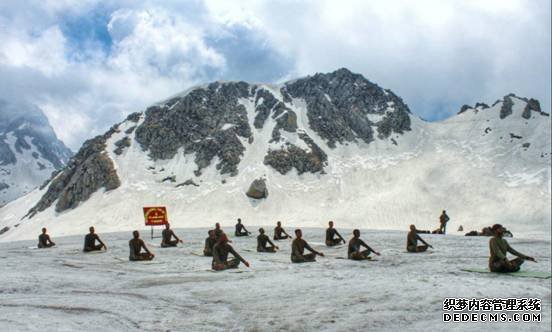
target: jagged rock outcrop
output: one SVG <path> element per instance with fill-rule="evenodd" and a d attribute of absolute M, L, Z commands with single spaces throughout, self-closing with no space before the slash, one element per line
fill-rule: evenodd
<path fill-rule="evenodd" d="M 510 96 L 510 95 L 504 97 L 502 105 L 500 111 L 500 116 L 499 114 L 500 119 L 504 119 L 505 118 L 513 113 L 512 106 L 513 108 L 513 102 Z"/>
<path fill-rule="evenodd" d="M 105 134 L 94 138 L 85 142 L 79 152 L 74 156 L 63 170 L 57 174 L 53 175 L 46 192 L 34 207 L 31 208 L 27 214 L 30 217 L 50 207 L 56 201 L 55 211 L 60 212 L 74 208 L 81 202 L 85 201 L 95 192 L 101 188 L 103 188 L 107 191 L 115 189 L 120 186 L 120 180 L 117 174 L 112 161 L 105 150 L 106 146 L 106 141 L 116 130 L 115 126 Z"/>
<path fill-rule="evenodd" d="M 290 143 L 278 150 L 269 150 L 264 159 L 264 164 L 269 165 L 282 174 L 286 174 L 294 168 L 296 169 L 299 175 L 307 172 L 314 173 L 320 172 L 323 173 L 324 164 L 327 160 L 327 155 L 309 136 L 304 133 L 299 133 L 299 137 L 307 144 L 310 149 L 310 151 L 300 148 Z"/>
<path fill-rule="evenodd" d="M 124 137 L 113 144 L 117 147 L 113 151 L 115 154 L 120 155 L 123 153 L 124 149 L 125 149 L 131 145 L 131 141 L 129 137 L 126 136 Z"/>
<path fill-rule="evenodd" d="M 192 185 L 193 186 L 198 187 L 200 186 L 191 179 L 189 179 L 184 182 L 180 183 L 175 186 L 176 187 L 178 188 L 179 187 Z"/>
<path fill-rule="evenodd" d="M 250 87 L 246 82 L 226 83 L 215 82 L 204 88 L 195 89 L 183 97 L 161 106 L 150 107 L 146 112 L 145 121 L 135 130 L 135 138 L 144 150 L 148 150 L 150 156 L 154 159 L 170 159 L 177 153 L 178 149 L 183 148 L 185 153 L 196 153 L 195 162 L 198 168 L 195 174 L 200 175 L 203 168 L 207 167 L 216 155 L 220 160 L 216 167 L 223 174 L 236 175 L 239 162 L 245 148 L 240 141 L 239 137 L 248 138 L 252 135 L 245 108 L 237 99 L 249 97 Z M 228 124 L 232 124 L 231 128 L 223 128 Z"/>
<path fill-rule="evenodd" d="M 369 144 L 373 139 L 373 126 L 377 127 L 378 137 L 387 138 L 392 132 L 401 133 L 410 130 L 410 112 L 408 108 L 399 97 L 389 90 L 385 90 L 367 80 L 361 75 L 352 73 L 346 69 L 340 69 L 332 73 L 326 74 L 318 74 L 288 83 L 283 87 L 281 92 L 285 99 L 296 98 L 304 99 L 307 105 L 307 113 L 310 127 L 327 141 L 328 146 L 335 147 L 337 143 L 342 143 L 354 141 L 358 138 Z M 375 115 L 372 121 L 368 115 Z M 375 117 L 380 117 L 376 121 Z"/>
<path fill-rule="evenodd" d="M 254 199 L 266 199 L 268 196 L 268 191 L 265 180 L 265 179 L 260 178 L 262 179 L 257 179 L 252 182 L 247 192 L 246 193 L 247 196 Z"/>

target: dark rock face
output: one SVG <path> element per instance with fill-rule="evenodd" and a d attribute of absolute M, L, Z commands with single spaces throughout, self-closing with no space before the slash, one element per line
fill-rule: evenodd
<path fill-rule="evenodd" d="M 174 182 L 172 183 L 176 182 L 176 176 L 172 175 L 174 176 L 165 177 L 165 178 L 161 180 L 161 182 L 165 182 L 169 181 L 170 182 Z"/>
<path fill-rule="evenodd" d="M 192 185 L 193 186 L 199 187 L 199 185 L 195 183 L 192 179 L 189 179 L 184 182 L 180 183 L 175 186 L 176 187 L 178 188 L 179 187 Z"/>
<path fill-rule="evenodd" d="M 121 155 L 123 152 L 125 148 L 130 147 L 131 143 L 131 141 L 129 137 L 126 136 L 124 137 L 113 144 L 117 147 L 116 148 L 113 152 L 118 155 Z"/>
<path fill-rule="evenodd" d="M 265 180 L 261 178 L 262 179 L 257 179 L 252 182 L 247 192 L 246 193 L 247 196 L 254 199 L 264 199 L 268 197 L 268 190 L 266 186 Z"/>
<path fill-rule="evenodd" d="M 487 109 L 490 107 L 487 104 L 482 102 L 479 102 L 475 104 L 475 108 Z"/>
<path fill-rule="evenodd" d="M 531 99 L 526 100 L 527 103 L 522 114 L 522 117 L 526 119 L 530 119 L 531 117 L 531 112 L 533 111 L 538 113 L 542 115 L 549 115 L 541 111 L 541 109 L 539 101 L 531 98 Z"/>
<path fill-rule="evenodd" d="M 125 129 L 125 134 L 129 134 L 133 133 L 136 128 L 136 126 L 133 126 L 131 127 L 126 130 Z"/>
<path fill-rule="evenodd" d="M 0 235 L 1 235 L 7 232 L 7 230 L 8 232 L 10 228 L 7 226 L 1 229 L 0 230 Z"/>
<path fill-rule="evenodd" d="M 325 152 L 316 145 L 312 139 L 307 135 L 300 132 L 299 137 L 308 145 L 311 150 L 310 152 L 300 148 L 295 145 L 291 144 L 278 150 L 269 150 L 264 159 L 264 164 L 269 165 L 282 174 L 286 174 L 294 168 L 296 169 L 299 175 L 308 172 L 312 173 L 323 172 L 324 164 L 327 160 L 327 156 Z"/>
<path fill-rule="evenodd" d="M 387 138 L 392 132 L 401 133 L 410 130 L 410 123 L 409 110 L 399 97 L 395 95 L 389 90 L 385 90 L 367 80 L 361 75 L 352 73 L 346 69 L 340 69 L 332 73 L 326 74 L 319 74 L 288 83 L 283 87 L 281 92 L 285 96 L 304 99 L 307 104 L 307 113 L 310 127 L 327 141 L 328 146 L 335 147 L 337 143 L 342 143 L 354 141 L 358 138 L 369 144 L 373 139 L 373 131 L 372 126 L 377 126 L 378 137 Z M 380 115 L 384 117 L 375 123 L 368 119 L 367 114 Z M 392 111 L 388 112 L 389 107 Z"/>
<path fill-rule="evenodd" d="M 512 114 L 512 110 L 513 102 L 510 96 L 505 96 L 500 110 L 500 119 L 503 119 Z"/>
<path fill-rule="evenodd" d="M 5 189 L 9 189 L 7 188 L 11 187 L 7 184 L 3 182 L 0 182 L 0 191 Z"/>
<path fill-rule="evenodd" d="M 11 149 L 10 149 L 9 145 L 4 142 L 5 136 L 0 136 L 0 166 L 2 165 L 15 164 L 17 160 L 15 155 Z"/>
<path fill-rule="evenodd" d="M 201 170 L 209 165 L 214 157 L 218 157 L 220 161 L 216 166 L 222 174 L 236 175 L 239 162 L 245 148 L 240 142 L 239 137 L 248 138 L 252 135 L 248 122 L 246 108 L 238 102 L 238 98 L 248 98 L 250 91 L 249 85 L 243 82 L 231 83 L 211 83 L 208 87 L 195 89 L 185 96 L 176 100 L 171 100 L 171 109 L 168 105 L 150 107 L 146 112 L 146 117 L 143 123 L 136 129 L 135 138 L 144 150 L 148 150 L 150 155 L 154 159 L 170 159 L 176 154 L 179 148 L 183 148 L 185 153 L 196 153 L 195 163 L 198 167 L 195 174 L 201 174 Z M 230 128 L 224 129 L 225 124 L 232 124 Z"/>
<path fill-rule="evenodd" d="M 57 200 L 55 211 L 60 212 L 74 208 L 81 202 L 86 201 L 93 193 L 102 188 L 109 191 L 119 187 L 120 181 L 115 169 L 113 163 L 105 151 L 106 145 L 106 141 L 116 130 L 115 126 L 105 134 L 85 142 L 80 150 L 70 161 L 62 171 L 54 175 L 46 192 L 35 206 L 29 210 L 27 215 L 31 217 L 49 207 Z"/>
<path fill-rule="evenodd" d="M 470 109 L 471 109 L 471 106 L 465 104 L 465 105 L 462 106 L 460 110 L 457 114 L 461 114 L 465 112 Z"/>

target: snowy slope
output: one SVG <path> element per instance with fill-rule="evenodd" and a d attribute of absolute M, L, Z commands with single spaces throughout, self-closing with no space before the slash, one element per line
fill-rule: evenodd
<path fill-rule="evenodd" d="M 33 190 L 49 178 L 54 171 L 64 166 L 73 153 L 57 138 L 47 119 L 40 109 L 33 105 L 22 102 L 8 102 L 0 99 L 0 206 L 5 204 Z"/>
<path fill-rule="evenodd" d="M 176 234 L 185 240 L 179 248 L 159 248 L 159 239 L 152 241 L 144 234 L 144 239 L 156 255 L 153 262 L 128 263 L 128 232 L 105 234 L 103 228 L 96 228 L 109 249 L 106 253 L 81 254 L 83 236 L 53 237 L 58 247 L 46 250 L 28 250 L 37 240 L 0 243 L 0 258 L 4 267 L 1 271 L 0 325 L 4 331 L 239 331 L 502 331 L 550 331 L 551 314 L 550 279 L 518 278 L 506 275 L 471 273 L 460 270 L 469 267 L 483 267 L 487 264 L 488 238 L 429 235 L 423 237 L 436 248 L 420 255 L 407 254 L 404 249 L 406 232 L 394 231 L 362 231 L 362 236 L 368 244 L 381 253 L 375 262 L 356 262 L 337 258 L 346 256 L 346 248 L 328 248 L 314 244 L 323 241 L 324 229 L 304 229 L 305 238 L 317 249 L 324 252 L 325 257 L 318 257 L 315 264 L 290 264 L 290 241 L 279 241 L 280 251 L 274 254 L 255 253 L 255 237 L 233 238 L 233 247 L 252 265 L 249 269 L 242 265 L 238 270 L 213 273 L 210 269 L 211 259 L 190 254 L 201 252 L 206 229 L 176 229 Z M 442 323 L 442 301 L 448 297 L 470 298 L 539 298 L 542 305 L 540 323 Z M 550 239 L 543 241 L 514 239 L 508 242 L 520 252 L 535 256 L 539 263 L 526 262 L 521 269 L 528 271 L 550 271 Z M 351 230 L 340 229 L 342 235 L 348 238 Z"/>
<path fill-rule="evenodd" d="M 410 130 L 365 142 L 359 139 L 336 144 L 334 148 L 312 128 L 305 100 L 301 98 L 286 99 L 281 93 L 283 85 L 255 85 L 256 93 L 238 100 L 244 106 L 253 139 L 237 136 L 245 148 L 235 174 L 222 174 L 216 165 L 220 162 L 218 155 L 197 175 L 196 154 L 180 148 L 171 159 L 156 159 L 136 141 L 136 133 L 145 120 L 147 112 L 126 120 L 107 136 L 105 150 L 120 180 L 120 186 L 112 190 L 99 189 L 75 208 L 57 211 L 54 204 L 30 218 L 26 214 L 47 192 L 47 187 L 36 191 L 0 209 L 0 228 L 9 227 L 8 231 L 0 236 L 0 241 L 35 238 L 39 229 L 44 226 L 57 236 L 79 234 L 93 224 L 107 232 L 144 228 L 141 206 L 162 205 L 168 206 L 170 222 L 177 227 L 203 227 L 219 222 L 226 226 L 233 225 L 238 216 L 248 224 L 273 225 L 279 219 L 286 224 L 319 227 L 334 219 L 342 227 L 380 229 L 406 229 L 411 222 L 424 229 L 436 229 L 441 209 L 446 209 L 451 219 L 449 231 L 454 232 L 461 224 L 465 231 L 476 230 L 497 222 L 503 223 L 517 236 L 550 237 L 550 118 L 542 112 L 531 112 L 528 119 L 522 117 L 527 101 L 512 96 L 511 114 L 501 118 L 503 100 L 488 108 L 469 109 L 443 122 L 428 123 L 410 113 Z M 268 150 L 278 148 L 288 142 L 308 151 L 310 147 L 298 137 L 304 132 L 328 155 L 323 171 L 299 173 L 295 168 L 284 175 L 262 161 Z M 285 104 L 287 111 L 297 113 L 297 132 L 280 131 L 282 138 L 277 142 L 270 142 L 278 118 L 268 117 L 262 128 L 255 128 L 256 106 L 265 101 L 256 98 L 261 90 L 270 91 L 274 97 Z M 261 177 L 265 178 L 269 193 L 268 199 L 254 200 L 244 195 L 252 181 Z M 120 154 L 114 153 L 117 143 L 127 136 L 130 144 Z M 234 130 L 232 123 L 218 123 L 220 130 Z M 167 112 L 176 105 L 169 100 L 160 111 Z M 372 118 L 380 118 L 391 110 L 379 114 L 368 114 Z M 189 179 L 198 185 L 177 185 Z"/>

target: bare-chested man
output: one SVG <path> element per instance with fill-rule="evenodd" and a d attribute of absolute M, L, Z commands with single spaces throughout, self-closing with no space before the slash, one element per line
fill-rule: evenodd
<path fill-rule="evenodd" d="M 259 230 L 260 235 L 257 238 L 257 252 L 268 252 L 272 253 L 276 252 L 277 249 L 279 249 L 269 238 L 265 233 L 265 229 L 261 228 Z M 271 244 L 268 247 L 267 244 Z"/>
<path fill-rule="evenodd" d="M 223 233 L 218 241 L 213 248 L 213 254 L 212 269 L 218 271 L 227 269 L 236 268 L 239 266 L 240 261 L 244 263 L 248 267 L 250 266 L 249 262 L 248 262 L 243 258 L 228 244 L 228 240 L 227 235 Z M 228 260 L 228 254 L 231 253 L 235 258 Z"/>
<path fill-rule="evenodd" d="M 95 232 L 95 230 L 93 226 L 92 225 L 89 229 L 89 233 L 85 236 L 84 242 L 84 246 L 83 251 L 85 252 L 98 251 L 102 249 L 103 249 L 107 250 L 107 246 L 105 244 L 99 237 Z M 100 242 L 96 245 L 96 241 Z"/>
<path fill-rule="evenodd" d="M 425 251 L 429 248 L 427 247 L 434 248 L 426 242 L 419 236 L 417 231 L 415 225 L 410 225 L 410 231 L 407 236 L 407 251 L 412 253 L 423 252 Z M 425 244 L 421 246 L 416 245 L 418 240 Z"/>
<path fill-rule="evenodd" d="M 341 242 L 346 243 L 346 242 L 336 229 L 335 230 L 333 221 L 329 221 L 329 226 L 326 231 L 326 238 L 325 242 L 327 246 L 335 246 L 341 244 Z"/>
<path fill-rule="evenodd" d="M 165 248 L 166 247 L 176 247 L 178 243 L 184 243 L 181 239 L 177 237 L 173 230 L 170 228 L 170 224 L 168 222 L 165 226 L 165 228 L 162 232 L 162 238 L 161 247 Z M 171 239 L 174 237 L 174 240 Z"/>
<path fill-rule="evenodd" d="M 38 248 L 49 248 L 55 246 L 55 242 L 51 241 L 50 237 L 47 233 L 47 229 L 46 228 L 42 228 L 42 234 L 39 235 L 38 240 Z"/>
<path fill-rule="evenodd" d="M 290 238 L 291 240 L 291 236 L 282 228 L 280 220 L 279 222 L 278 220 L 277 225 L 274 230 L 274 234 L 273 239 L 276 240 L 281 240 Z M 284 234 L 286 235 L 281 235 Z"/>
<path fill-rule="evenodd" d="M 313 249 L 306 241 L 302 239 L 302 232 L 299 228 L 295 230 L 296 238 L 292 242 L 292 246 L 291 261 L 294 263 L 312 262 L 316 261 L 315 255 L 324 256 L 324 254 Z M 305 249 L 309 250 L 311 253 L 307 254 L 303 254 Z"/>
<path fill-rule="evenodd" d="M 140 239 L 140 234 L 136 229 L 133 233 L 133 238 L 129 242 L 129 247 L 130 251 L 129 260 L 132 261 L 148 261 L 153 259 L 155 255 L 151 252 L 149 250 L 142 239 Z M 145 252 L 140 252 L 143 248 Z"/>
<path fill-rule="evenodd" d="M 360 231 L 356 228 L 353 232 L 353 238 L 349 241 L 348 250 L 348 258 L 354 260 L 362 260 L 371 259 L 370 254 L 372 252 L 378 256 L 381 254 L 374 250 L 363 241 L 360 237 Z M 365 247 L 366 250 L 361 251 L 361 247 Z"/>

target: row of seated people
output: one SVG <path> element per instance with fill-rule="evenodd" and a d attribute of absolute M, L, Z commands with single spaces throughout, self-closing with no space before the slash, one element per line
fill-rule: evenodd
<path fill-rule="evenodd" d="M 237 268 L 241 262 L 249 268 L 249 263 L 233 249 L 227 236 L 218 222 L 213 229 L 208 231 L 209 236 L 205 239 L 204 256 L 212 257 L 212 269 L 217 270 L 223 270 L 231 268 Z M 495 235 L 490 241 L 489 245 L 490 249 L 489 268 L 492 272 L 513 272 L 518 271 L 525 260 L 536 261 L 531 257 L 520 253 L 511 248 L 503 237 L 505 230 L 502 225 L 496 224 L 492 228 Z M 324 254 L 314 249 L 304 240 L 301 229 L 296 229 L 294 238 L 291 244 L 291 261 L 295 263 L 314 262 L 317 256 L 324 256 Z M 365 243 L 360 237 L 360 231 L 355 229 L 349 242 L 347 252 L 348 259 L 361 260 L 371 259 L 370 253 L 381 255 Z M 141 238 L 138 231 L 133 231 L 133 237 L 129 242 L 129 261 L 136 261 L 152 260 L 155 256 L 148 248 Z M 413 253 L 423 252 L 433 247 L 421 238 L 415 225 L 411 225 L 407 238 L 407 251 Z M 107 250 L 107 246 L 95 232 L 94 227 L 89 227 L 89 233 L 85 236 L 83 252 L 88 252 L 102 250 Z M 264 229 L 260 227 L 257 239 L 257 251 L 263 253 L 275 253 L 279 248 L 265 233 Z M 167 223 L 162 233 L 162 240 L 161 247 L 174 247 L 183 242 L 174 232 Z M 346 242 L 335 228 L 331 220 L 326 233 L 326 245 L 332 247 Z M 38 248 L 46 248 L 56 246 L 47 233 L 47 228 L 43 228 L 39 238 Z M 292 238 L 285 231 L 279 221 L 275 230 L 274 239 L 278 241 Z M 236 231 L 248 232 L 238 219 Z M 506 256 L 508 252 L 518 257 L 510 261 Z M 229 254 L 234 255 L 232 259 L 227 258 Z M 418 245 L 418 240 L 424 244 Z M 305 249 L 310 252 L 305 255 Z"/>

